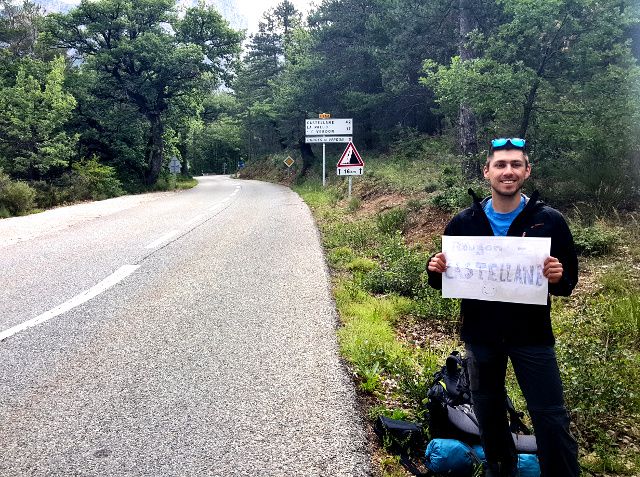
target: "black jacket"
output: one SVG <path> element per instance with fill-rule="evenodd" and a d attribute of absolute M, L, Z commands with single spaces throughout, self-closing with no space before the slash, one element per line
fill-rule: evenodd
<path fill-rule="evenodd" d="M 487 344 L 499 342 L 510 344 L 529 344 L 550 345 L 554 344 L 550 315 L 550 300 L 544 305 L 537 305 L 462 299 L 461 304 L 461 339 L 467 343 Z M 538 200 L 539 194 L 535 191 L 524 208 L 514 220 L 508 231 L 507 236 L 551 237 L 551 256 L 556 257 L 563 264 L 563 276 L 558 284 L 549 284 L 550 295 L 569 296 L 578 281 L 578 263 L 572 236 L 568 226 L 561 213 Z M 494 236 L 491 226 L 483 208 L 488 198 L 481 202 L 470 188 L 469 192 L 474 199 L 473 205 L 456 215 L 449 223 L 444 231 L 444 235 L 461 236 Z M 433 288 L 442 289 L 442 277 L 440 273 L 428 272 L 428 281 Z"/>

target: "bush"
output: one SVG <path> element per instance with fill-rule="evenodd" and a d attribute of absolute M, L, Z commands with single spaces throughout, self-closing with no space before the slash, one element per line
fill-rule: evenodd
<path fill-rule="evenodd" d="M 337 247 L 329 252 L 327 257 L 330 265 L 335 268 L 344 268 L 346 264 L 352 261 L 356 258 L 355 252 L 351 248 L 344 246 L 340 247 Z"/>
<path fill-rule="evenodd" d="M 455 299 L 443 298 L 441 291 L 425 286 L 419 290 L 415 297 L 415 305 L 412 311 L 415 316 L 424 319 L 437 319 L 457 322 L 460 311 L 460 300 Z"/>
<path fill-rule="evenodd" d="M 408 249 L 402 242 L 402 238 L 398 235 L 384 246 L 380 252 L 381 265 L 373 269 L 364 277 L 363 286 L 373 293 L 395 293 L 402 296 L 410 297 L 414 295 L 425 286 L 425 269 L 426 257 L 422 254 Z"/>
<path fill-rule="evenodd" d="M 322 226 L 324 242 L 325 246 L 330 249 L 348 244 L 352 249 L 365 251 L 374 247 L 380 241 L 379 233 L 375 225 L 370 221 L 361 221 L 348 223 L 341 221 L 333 221 Z"/>
<path fill-rule="evenodd" d="M 586 227 L 581 226 L 576 224 L 572 224 L 571 229 L 577 253 L 583 256 L 599 256 L 611 253 L 619 242 L 620 236 L 619 232 L 614 229 L 608 228 L 604 225 L 596 222 L 594 225 Z"/>
<path fill-rule="evenodd" d="M 349 212 L 354 212 L 360 208 L 362 202 L 360 198 L 356 197 L 352 197 L 349 201 L 348 204 L 348 208 Z"/>
<path fill-rule="evenodd" d="M 372 260 L 366 258 L 358 257 L 346 264 L 346 269 L 352 272 L 356 272 L 365 273 L 370 271 L 376 268 L 377 264 Z"/>
<path fill-rule="evenodd" d="M 455 212 L 470 205 L 471 205 L 472 200 L 468 193 L 467 188 L 460 186 L 451 186 L 436 195 L 431 199 L 431 203 L 435 206 L 445 211 L 451 212 Z"/>
<path fill-rule="evenodd" d="M 21 215 L 26 213 L 34 207 L 36 194 L 35 190 L 27 184 L 23 182 L 12 182 L 7 175 L 0 172 L 0 215 L 4 216 L 15 215 Z"/>
<path fill-rule="evenodd" d="M 601 291 L 583 299 L 578 308 L 569 311 L 565 310 L 556 320 L 559 339 L 557 344 L 559 363 L 563 378 L 567 403 L 574 416 L 580 438 L 590 446 L 594 446 L 601 458 L 606 457 L 606 448 L 598 450 L 597 443 L 603 441 L 598 437 L 610 430 L 619 430 L 622 424 L 640 413 L 640 369 L 637 365 L 640 356 L 638 352 L 640 345 L 640 291 L 623 268 L 616 268 L 600 277 Z"/>
<path fill-rule="evenodd" d="M 74 194 L 77 199 L 102 200 L 124 194 L 121 182 L 117 179 L 115 169 L 111 167 L 99 163 L 95 156 L 87 160 L 73 164 L 74 182 Z"/>
<path fill-rule="evenodd" d="M 35 181 L 30 184 L 35 189 L 35 201 L 38 207 L 44 209 L 56 206 L 64 202 L 64 195 L 62 190 L 51 183 L 46 181 Z"/>
<path fill-rule="evenodd" d="M 406 362 L 410 359 L 410 352 L 395 339 L 395 333 L 392 325 L 398 318 L 404 305 L 402 299 L 394 298 L 376 298 L 368 296 L 364 297 L 362 302 L 350 301 L 346 303 L 338 295 L 337 300 L 345 324 L 338 332 L 340 347 L 343 354 L 354 366 L 357 373 L 364 380 L 368 377 L 375 381 L 374 375 L 380 374 L 384 371 L 391 374 L 407 366 Z"/>
<path fill-rule="evenodd" d="M 380 231 L 385 234 L 390 235 L 394 234 L 396 231 L 403 232 L 406 226 L 408 211 L 403 208 L 396 208 L 394 209 L 377 214 L 376 219 L 377 226 Z"/>

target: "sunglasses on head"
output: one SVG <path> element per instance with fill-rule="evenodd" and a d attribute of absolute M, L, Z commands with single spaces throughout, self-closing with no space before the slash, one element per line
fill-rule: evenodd
<path fill-rule="evenodd" d="M 524 148 L 526 143 L 525 139 L 519 138 L 497 138 L 491 140 L 491 144 L 493 148 L 496 148 L 504 146 L 508 143 L 517 148 Z"/>

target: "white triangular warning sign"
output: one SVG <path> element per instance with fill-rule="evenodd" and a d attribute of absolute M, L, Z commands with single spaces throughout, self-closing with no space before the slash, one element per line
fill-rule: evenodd
<path fill-rule="evenodd" d="M 354 144 L 351 141 L 347 146 L 340 159 L 337 164 L 337 168 L 344 167 L 353 167 L 364 166 L 364 163 L 359 154 Z"/>

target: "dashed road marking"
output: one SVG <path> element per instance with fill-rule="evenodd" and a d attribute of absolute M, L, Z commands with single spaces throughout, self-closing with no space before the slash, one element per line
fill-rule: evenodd
<path fill-rule="evenodd" d="M 178 230 L 174 230 L 160 237 L 156 240 L 147 245 L 145 248 L 150 249 L 156 248 L 157 247 L 163 243 L 168 241 L 172 238 L 180 233 L 180 231 Z"/>
<path fill-rule="evenodd" d="M 185 225 L 189 225 L 198 221 L 202 219 L 206 215 L 202 214 L 199 214 L 185 223 Z"/>
<path fill-rule="evenodd" d="M 0 333 L 0 342 L 9 337 L 27 329 L 38 325 L 67 312 L 76 307 L 90 300 L 118 283 L 138 269 L 141 265 L 124 265 L 96 285 L 72 298 L 58 306 L 38 316 L 4 331 Z"/>

